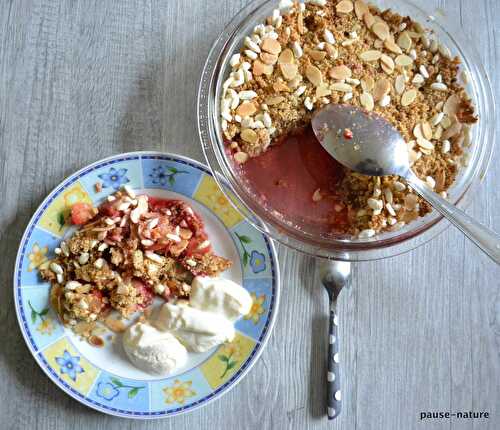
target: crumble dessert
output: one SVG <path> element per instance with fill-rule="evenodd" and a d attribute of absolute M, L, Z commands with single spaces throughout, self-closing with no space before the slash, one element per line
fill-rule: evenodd
<path fill-rule="evenodd" d="M 74 327 L 76 332 L 95 344 L 96 321 L 100 321 L 115 332 L 123 332 L 125 328 L 121 320 L 111 317 L 110 312 L 115 309 L 122 317 L 127 318 L 137 311 L 146 311 L 156 295 L 167 301 L 174 298 L 189 298 L 191 283 L 196 276 L 216 276 L 231 266 L 230 261 L 214 254 L 201 219 L 188 204 L 180 200 L 167 200 L 135 194 L 127 185 L 123 190 L 107 197 L 106 201 L 97 208 L 84 203 L 77 203 L 72 206 L 71 221 L 81 227 L 68 239 L 63 241 L 55 251 L 56 257 L 47 266 L 40 269 L 41 276 L 52 284 L 50 296 L 52 306 L 65 324 Z"/>
<path fill-rule="evenodd" d="M 448 48 L 439 42 L 419 23 L 388 10 L 383 11 L 360 0 L 310 0 L 303 3 L 282 0 L 265 23 L 259 24 L 245 39 L 240 52 L 233 55 L 230 60 L 232 71 L 224 82 L 221 104 L 221 125 L 230 153 L 243 172 L 250 161 L 272 151 L 289 136 L 309 125 L 314 111 L 329 103 L 352 104 L 377 113 L 394 125 L 407 142 L 412 169 L 426 184 L 444 197 L 457 176 L 458 168 L 468 160 L 464 150 L 470 143 L 470 126 L 477 121 L 472 104 L 464 88 L 468 76 L 459 70 L 460 59 L 453 58 Z M 335 225 L 335 231 L 368 239 L 381 231 L 399 229 L 416 218 L 430 212 L 431 208 L 396 176 L 368 177 L 342 168 L 343 176 L 335 186 L 336 199 L 333 212 L 342 214 L 346 222 Z M 310 201 L 314 205 L 327 197 L 331 190 L 319 188 L 310 193 Z"/>

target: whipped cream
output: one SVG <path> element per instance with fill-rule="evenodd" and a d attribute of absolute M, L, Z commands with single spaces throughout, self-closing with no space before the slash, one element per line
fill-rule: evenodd
<path fill-rule="evenodd" d="M 156 374 L 167 374 L 171 372 L 176 368 L 185 364 L 187 360 L 187 350 L 178 340 L 175 336 L 168 332 L 160 331 L 156 328 L 148 324 L 139 322 L 130 326 L 124 334 L 123 341 L 123 347 L 128 357 L 135 366 L 149 373 Z"/>
<path fill-rule="evenodd" d="M 199 276 L 194 278 L 192 283 L 189 302 L 192 307 L 205 311 L 212 312 L 223 316 L 232 321 L 236 320 L 250 311 L 252 304 L 252 300 L 250 294 L 242 287 L 236 283 L 230 280 L 218 278 L 202 277 Z"/>
<path fill-rule="evenodd" d="M 157 317 L 151 324 L 139 323 L 133 324 L 126 332 L 123 338 L 123 346 L 132 363 L 137 367 L 149 373 L 158 374 L 166 374 L 185 364 L 187 359 L 187 350 L 194 352 L 204 352 L 222 343 L 232 341 L 235 336 L 234 322 L 239 318 L 250 311 L 252 304 L 251 296 L 243 287 L 229 280 L 217 278 L 195 277 L 191 285 L 190 302 L 166 303 L 161 307 Z"/>
<path fill-rule="evenodd" d="M 166 303 L 162 307 L 155 324 L 158 329 L 172 332 L 190 351 L 197 352 L 203 352 L 217 345 L 234 339 L 235 333 L 233 323 L 222 315 L 197 309 L 185 304 L 174 304 Z"/>

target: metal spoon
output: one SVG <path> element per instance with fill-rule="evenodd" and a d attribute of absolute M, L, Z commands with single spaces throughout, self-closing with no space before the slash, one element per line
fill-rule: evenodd
<path fill-rule="evenodd" d="M 496 263 L 500 265 L 500 235 L 491 230 L 467 215 L 433 191 L 416 176 L 410 168 L 407 145 L 398 131 L 382 117 L 353 106 L 330 104 L 316 113 L 312 121 L 312 126 L 316 136 L 325 150 L 343 165 L 359 173 L 372 176 L 400 175 L 411 187 L 411 188 L 458 228 Z"/>
<path fill-rule="evenodd" d="M 329 320 L 329 335 L 328 358 L 327 387 L 327 411 L 328 419 L 331 420 L 337 417 L 341 411 L 340 371 L 339 356 L 338 352 L 339 348 L 338 333 L 338 319 L 336 313 L 336 309 L 337 299 L 343 287 L 348 287 L 350 283 L 351 277 L 350 263 L 346 262 L 325 260 L 320 262 L 319 272 L 321 280 L 329 296 L 330 313 Z"/>

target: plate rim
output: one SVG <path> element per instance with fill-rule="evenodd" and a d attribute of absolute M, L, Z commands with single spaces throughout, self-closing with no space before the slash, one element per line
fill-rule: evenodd
<path fill-rule="evenodd" d="M 35 361 L 48 378 L 61 390 L 72 398 L 85 406 L 102 413 L 111 416 L 139 420 L 150 420 L 167 418 L 190 413 L 203 407 L 224 396 L 243 380 L 247 374 L 259 360 L 272 334 L 279 310 L 281 293 L 281 276 L 278 256 L 274 241 L 256 229 L 264 239 L 270 252 L 270 256 L 275 267 L 274 276 L 276 288 L 275 295 L 275 303 L 269 317 L 268 327 L 262 338 L 254 355 L 236 379 L 226 381 L 213 396 L 186 409 L 170 413 L 154 412 L 149 411 L 148 414 L 142 415 L 138 412 L 134 413 L 124 413 L 107 408 L 103 408 L 89 401 L 88 395 L 81 394 L 82 397 L 77 396 L 71 389 L 61 384 L 60 378 L 56 378 L 50 371 L 49 367 L 40 353 L 34 350 L 28 337 L 20 313 L 19 303 L 20 297 L 17 286 L 17 272 L 21 262 L 22 248 L 34 227 L 34 222 L 44 206 L 49 200 L 63 185 L 83 172 L 94 166 L 114 159 L 137 156 L 140 160 L 143 155 L 168 157 L 190 163 L 194 165 L 212 178 L 214 177 L 209 167 L 197 160 L 176 153 L 157 151 L 133 151 L 112 155 L 95 161 L 84 166 L 66 177 L 51 189 L 34 211 L 25 228 L 19 244 L 14 265 L 13 288 L 13 295 L 17 321 L 23 338 L 28 349 Z M 243 221 L 249 222 L 245 217 Z M 248 224 L 255 229 L 251 223 Z"/>

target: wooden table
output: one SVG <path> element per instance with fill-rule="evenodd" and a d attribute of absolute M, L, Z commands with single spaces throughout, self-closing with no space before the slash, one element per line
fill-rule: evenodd
<path fill-rule="evenodd" d="M 340 418 L 330 425 L 325 418 L 323 388 L 325 373 L 327 298 L 318 281 L 314 260 L 279 246 L 283 285 L 280 314 L 269 343 L 259 362 L 244 380 L 224 398 L 188 415 L 162 421 L 140 422 L 108 417 L 82 406 L 58 389 L 40 370 L 26 348 L 18 328 L 12 300 L 12 273 L 18 243 L 30 216 L 47 193 L 66 176 L 89 163 L 112 154 L 143 149 L 175 152 L 203 160 L 196 129 L 196 95 L 199 78 L 210 44 L 246 0 L 186 1 L 103 1 L 9 0 L 0 7 L 0 284 L 0 428 L 5 429 L 265 429 L 443 429 L 500 429 L 500 271 L 453 228 L 411 253 L 396 258 L 354 265 L 354 285 L 339 298 L 344 409 Z M 499 97 L 500 3 L 496 0 L 420 0 L 430 10 L 439 6 L 457 21 L 478 48 Z M 498 188 L 500 154 L 497 150 L 489 173 L 468 212 L 490 226 L 500 229 L 500 195 Z M 490 411 L 489 420 L 430 420 L 420 423 L 420 411 Z"/>

